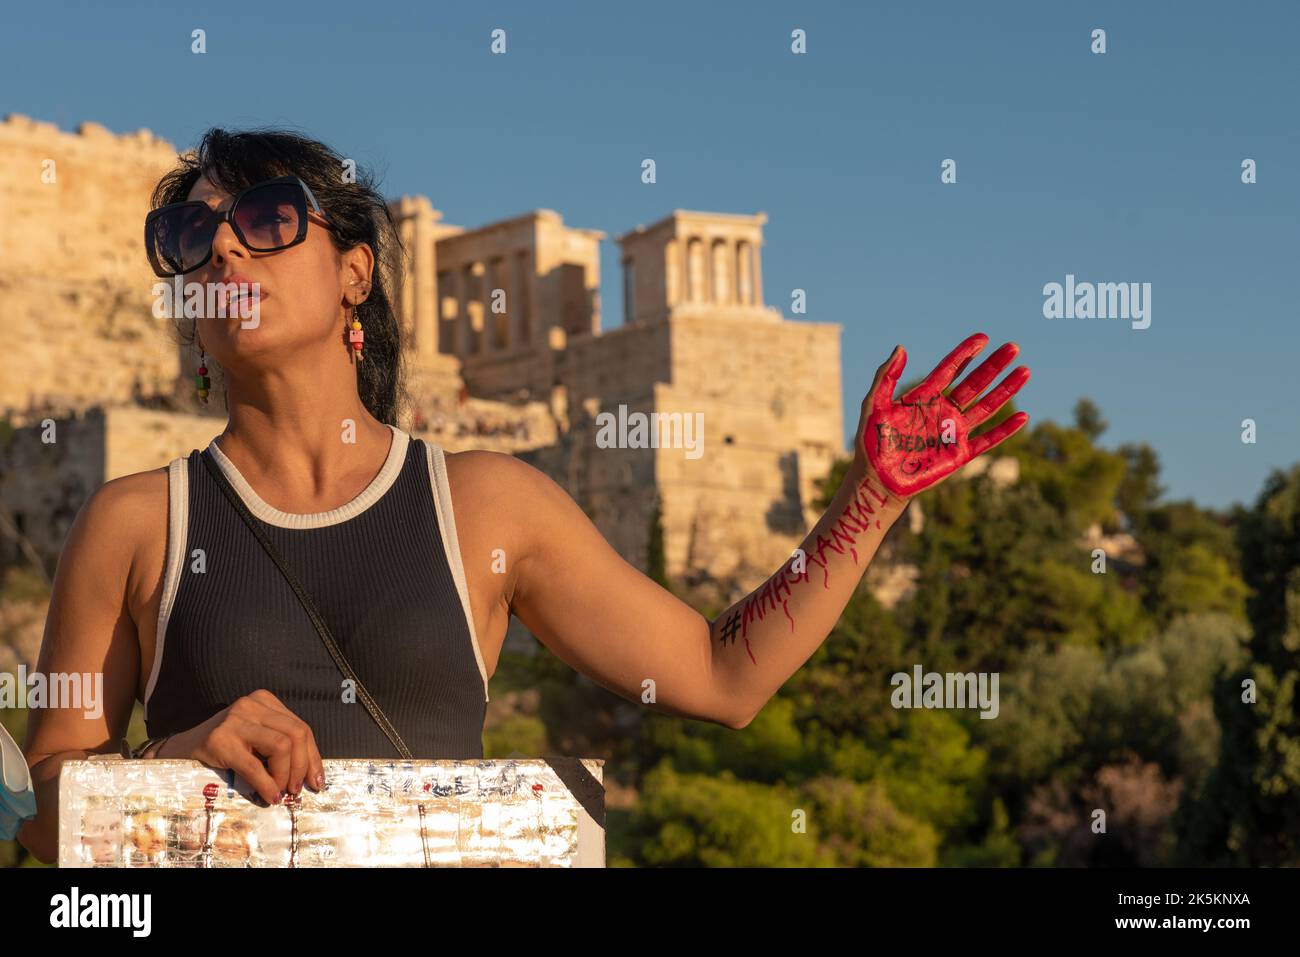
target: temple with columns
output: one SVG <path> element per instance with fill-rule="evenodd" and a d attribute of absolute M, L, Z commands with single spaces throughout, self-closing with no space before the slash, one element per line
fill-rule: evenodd
<path fill-rule="evenodd" d="M 515 451 L 563 484 L 626 560 L 643 567 L 657 497 L 668 575 L 755 585 L 785 559 L 815 518 L 816 485 L 843 451 L 840 391 L 839 325 L 789 321 L 762 300 L 761 250 L 766 216 L 680 210 L 619 235 L 624 320 L 620 327 L 601 329 L 600 231 L 570 227 L 553 210 L 543 209 L 469 230 L 445 225 L 426 197 L 404 197 L 391 205 L 409 256 L 398 299 L 413 340 L 412 366 L 427 384 L 424 395 L 460 386 L 479 399 L 518 404 L 545 402 L 556 425 L 554 442 Z M 693 458 L 682 447 L 599 447 L 595 441 L 597 415 L 623 408 L 632 413 L 701 417 L 703 453 Z"/>

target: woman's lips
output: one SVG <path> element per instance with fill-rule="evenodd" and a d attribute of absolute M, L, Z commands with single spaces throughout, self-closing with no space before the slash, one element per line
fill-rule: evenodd
<path fill-rule="evenodd" d="M 249 290 L 243 293 L 237 292 L 231 296 L 227 303 L 230 305 L 236 305 L 246 302 L 250 304 L 255 304 L 266 298 L 265 294 L 255 290 Z"/>
<path fill-rule="evenodd" d="M 221 280 L 224 285 L 237 287 L 228 292 L 226 303 L 227 309 L 233 309 L 240 314 L 245 314 L 250 310 L 258 306 L 268 295 L 257 283 L 247 277 L 237 274 L 233 274 Z"/>

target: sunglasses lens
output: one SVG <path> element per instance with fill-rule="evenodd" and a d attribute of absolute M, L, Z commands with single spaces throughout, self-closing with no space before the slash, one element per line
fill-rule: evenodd
<path fill-rule="evenodd" d="M 234 215 L 234 219 L 249 249 L 257 251 L 270 251 L 286 247 L 296 241 L 306 222 L 305 198 L 301 187 L 291 183 L 277 183 L 252 189 L 241 198 Z"/>
<path fill-rule="evenodd" d="M 166 211 L 152 220 L 149 236 L 152 258 L 171 274 L 183 273 L 194 268 L 204 259 L 210 247 L 213 234 L 212 225 L 214 218 L 210 210 L 205 207 L 189 206 Z"/>

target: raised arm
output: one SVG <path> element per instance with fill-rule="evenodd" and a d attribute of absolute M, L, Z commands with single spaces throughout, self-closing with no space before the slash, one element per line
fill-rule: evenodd
<path fill-rule="evenodd" d="M 520 531 L 511 609 L 538 638 L 567 663 L 615 692 L 659 710 L 743 728 L 781 686 L 813 654 L 833 628 L 890 526 L 902 513 L 912 495 L 936 483 L 1022 427 L 1028 417 L 1021 412 L 974 440 L 968 433 L 996 412 L 1028 380 L 1028 369 L 1018 368 L 981 401 L 979 397 L 1019 352 L 1014 343 L 1003 346 L 947 395 L 943 393 L 988 340 L 979 334 L 959 345 L 922 383 L 896 401 L 893 394 L 907 359 L 900 346 L 880 368 L 862 406 L 852 463 L 829 508 L 788 561 L 762 585 L 711 622 L 632 567 L 613 550 L 565 492 L 538 470 L 514 460 L 503 468 L 514 491 L 510 523 Z M 647 700 L 647 680 L 653 680 L 654 702 Z"/>

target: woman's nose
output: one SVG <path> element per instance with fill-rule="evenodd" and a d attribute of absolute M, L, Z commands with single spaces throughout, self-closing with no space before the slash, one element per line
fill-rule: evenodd
<path fill-rule="evenodd" d="M 233 255 L 247 257 L 247 251 L 240 242 L 229 222 L 222 222 L 213 237 L 212 260 L 214 266 L 220 266 Z"/>

